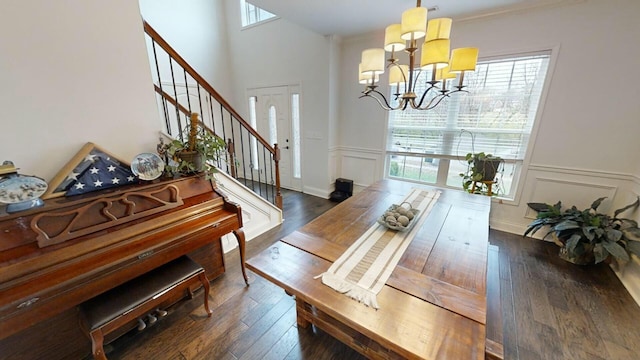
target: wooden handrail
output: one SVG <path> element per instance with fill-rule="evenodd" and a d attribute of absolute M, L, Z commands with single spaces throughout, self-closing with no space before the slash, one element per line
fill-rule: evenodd
<path fill-rule="evenodd" d="M 161 96 L 174 106 L 181 112 L 187 116 L 190 117 L 193 113 L 183 106 L 174 98 L 169 94 L 163 91 L 156 85 L 154 85 L 155 91 Z M 216 137 L 225 140 L 219 136 L 201 120 L 198 120 L 198 124 L 206 131 L 210 133 Z"/>
<path fill-rule="evenodd" d="M 165 92 L 158 86 L 154 84 L 154 88 L 156 92 L 157 93 L 162 97 L 168 101 L 173 105 L 181 112 L 187 116 L 191 116 L 191 112 L 186 108 L 182 105 L 174 98 L 169 94 Z"/>
<path fill-rule="evenodd" d="M 275 154 L 274 147 L 267 142 L 251 125 L 247 123 L 223 97 L 203 78 L 165 41 L 145 20 L 144 23 L 144 31 L 162 48 L 199 84 L 219 103 L 234 117 L 241 123 L 246 130 L 250 133 L 264 146 L 273 154 Z"/>

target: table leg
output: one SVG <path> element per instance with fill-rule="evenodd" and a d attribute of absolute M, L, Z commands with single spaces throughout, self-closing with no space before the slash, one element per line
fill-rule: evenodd
<path fill-rule="evenodd" d="M 303 314 L 306 312 L 306 308 L 307 304 L 305 302 L 298 298 L 296 298 L 296 308 L 297 320 L 297 324 L 299 328 L 305 328 L 309 327 L 310 323 Z"/>

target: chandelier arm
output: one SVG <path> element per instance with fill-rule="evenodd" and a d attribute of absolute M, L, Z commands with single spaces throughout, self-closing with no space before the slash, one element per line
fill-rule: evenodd
<path fill-rule="evenodd" d="M 372 98 L 376 101 L 377 101 L 380 106 L 385 110 L 389 111 L 394 109 L 390 107 L 386 99 L 386 98 L 383 97 L 384 103 L 377 97 L 370 94 L 372 91 L 378 93 L 380 93 L 374 90 L 372 90 L 365 92 L 363 90 L 363 95 L 362 95 L 358 98 L 368 97 Z"/>
<path fill-rule="evenodd" d="M 446 93 L 443 93 L 431 99 L 428 104 L 424 107 L 419 107 L 419 110 L 430 110 L 434 108 L 439 105 L 439 104 L 444 98 L 449 97 L 450 94 Z"/>
<path fill-rule="evenodd" d="M 432 98 L 429 102 L 425 107 L 421 107 L 423 101 L 426 94 L 426 91 L 425 93 L 420 101 L 420 103 L 415 107 L 414 108 L 421 110 L 430 110 L 438 106 L 443 99 L 450 96 L 452 94 L 459 92 L 464 92 L 468 93 L 468 91 L 461 88 L 462 87 L 455 86 L 459 88 L 458 89 L 451 91 L 441 91 L 441 94 Z M 436 86 L 432 86 L 432 88 L 434 87 Z M 431 88 L 427 89 L 430 90 Z"/>
<path fill-rule="evenodd" d="M 373 90 L 373 92 L 377 93 L 384 101 L 386 105 L 387 110 L 392 110 L 405 109 L 407 105 L 407 100 L 401 97 L 401 101 L 400 99 L 399 102 L 398 106 L 394 107 L 391 106 L 384 95 L 380 92 L 376 90 Z M 378 98 L 374 97 L 379 102 L 380 102 Z"/>
<path fill-rule="evenodd" d="M 404 74 L 404 70 L 403 72 L 402 69 L 401 65 L 397 63 L 397 59 L 394 58 L 388 59 L 389 63 L 386 68 L 390 68 L 391 66 L 395 66 L 399 68 L 404 81 L 403 88 L 404 86 L 404 93 L 406 93 L 408 91 L 407 86 L 407 75 Z"/>
<path fill-rule="evenodd" d="M 377 100 L 380 105 L 386 110 L 397 110 L 401 108 L 405 99 L 401 100 L 397 107 L 392 107 L 389 103 L 386 98 L 382 93 L 377 90 L 374 89 L 371 91 L 379 95 L 382 100 L 384 101 L 384 106 L 378 97 L 370 95 L 372 97 Z"/>
<path fill-rule="evenodd" d="M 418 69 L 414 69 L 414 73 L 415 72 L 418 74 L 415 76 L 415 80 L 414 87 L 415 88 L 415 83 L 416 85 L 418 81 L 423 72 L 424 71 L 420 68 L 416 68 Z M 414 89 L 412 89 L 409 91 L 413 91 Z"/>
<path fill-rule="evenodd" d="M 416 106 L 411 106 L 413 107 L 417 109 L 417 108 L 421 108 L 421 106 L 427 94 L 433 89 L 439 89 L 433 84 L 431 84 L 431 86 L 425 90 L 420 99 L 420 100 Z M 415 102 L 414 103 L 415 105 Z"/>
<path fill-rule="evenodd" d="M 413 98 L 409 99 L 403 99 L 404 102 L 401 104 L 399 105 L 403 105 L 402 108 L 403 111 L 406 110 L 408 105 L 412 105 L 410 106 L 415 109 L 415 99 Z"/>

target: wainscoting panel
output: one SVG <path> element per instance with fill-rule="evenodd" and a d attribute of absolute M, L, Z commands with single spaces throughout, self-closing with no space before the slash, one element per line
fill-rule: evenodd
<path fill-rule="evenodd" d="M 602 212 L 607 212 L 610 208 L 611 204 L 615 198 L 618 187 L 613 185 L 604 185 L 571 180 L 567 180 L 554 178 L 536 177 L 533 182 L 531 189 L 531 194 L 528 198 L 527 202 L 538 202 L 554 204 L 561 199 L 564 208 L 574 205 L 580 209 L 588 208 L 595 199 L 602 197 L 608 198 L 601 205 L 598 210 Z M 536 218 L 536 212 L 527 207 L 525 218 L 532 219 Z M 585 194 L 589 194 L 588 198 Z"/>
<path fill-rule="evenodd" d="M 369 185 L 375 182 L 376 159 L 368 158 L 357 156 L 343 156 L 342 161 L 341 172 L 344 178 L 352 179 L 355 184 L 363 186 Z"/>
<path fill-rule="evenodd" d="M 337 177 L 349 179 L 354 181 L 354 191 L 356 192 L 361 189 L 370 185 L 382 178 L 383 166 L 383 152 L 378 150 L 355 148 L 350 147 L 348 148 L 343 147 L 338 149 L 337 154 L 337 169 L 339 169 Z"/>

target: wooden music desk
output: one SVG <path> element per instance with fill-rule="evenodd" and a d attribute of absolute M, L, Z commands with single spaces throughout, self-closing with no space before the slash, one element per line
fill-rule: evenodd
<path fill-rule="evenodd" d="M 390 205 L 399 203 L 409 192 L 412 187 L 429 187 L 388 180 L 383 180 L 348 199 L 246 262 L 247 267 L 277 285 L 296 298 L 298 326 L 303 327 L 313 324 L 368 357 L 374 359 L 404 358 L 437 359 L 502 359 L 502 339 L 487 339 L 487 286 L 488 228 L 490 197 L 469 194 L 459 191 L 444 189 L 438 201 L 378 296 L 379 309 L 370 308 L 337 292 L 314 277 L 324 272 L 359 236 L 365 232 Z"/>

